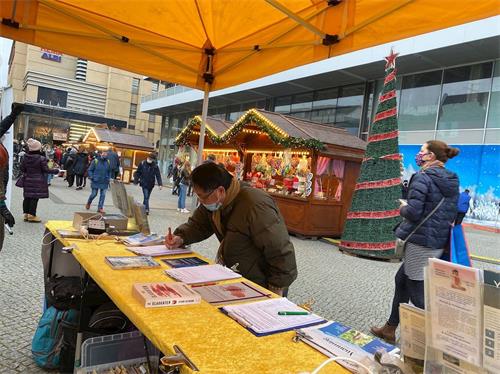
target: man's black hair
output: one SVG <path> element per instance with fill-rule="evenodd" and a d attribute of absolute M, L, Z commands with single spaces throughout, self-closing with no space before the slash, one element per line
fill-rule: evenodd
<path fill-rule="evenodd" d="M 231 184 L 232 179 L 232 175 L 223 167 L 214 163 L 204 163 L 195 168 L 192 172 L 191 177 L 192 181 L 194 185 L 200 188 L 205 192 L 212 191 L 221 186 L 222 186 L 227 190 Z"/>
<path fill-rule="evenodd" d="M 471 191 L 469 189 L 465 189 L 465 192 L 468 193 Z"/>

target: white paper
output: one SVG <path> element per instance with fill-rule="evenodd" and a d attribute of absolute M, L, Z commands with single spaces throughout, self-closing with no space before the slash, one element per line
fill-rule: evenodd
<path fill-rule="evenodd" d="M 165 273 L 169 276 L 182 282 L 189 284 L 200 284 L 220 281 L 241 278 L 241 275 L 219 264 L 212 265 L 204 265 L 193 267 L 177 268 L 165 270 Z"/>
<path fill-rule="evenodd" d="M 136 254 L 140 255 L 156 257 L 159 256 L 175 255 L 184 254 L 189 254 L 193 252 L 189 249 L 185 248 L 177 249 L 169 249 L 163 244 L 161 245 L 148 246 L 138 247 L 125 247 L 130 251 Z"/>
<path fill-rule="evenodd" d="M 400 304 L 400 332 L 401 350 L 403 355 L 418 360 L 425 360 L 425 311 L 414 306 L 406 304 Z"/>
<path fill-rule="evenodd" d="M 282 316 L 277 313 L 281 311 L 293 311 L 302 312 L 306 311 L 292 302 L 285 298 L 277 298 L 245 304 L 226 306 L 222 309 L 227 312 L 229 316 L 236 320 L 244 326 L 249 328 L 258 334 L 263 334 L 301 327 L 305 325 L 324 322 L 323 318 L 314 314 L 302 315 L 290 315 Z"/>
<path fill-rule="evenodd" d="M 481 367 L 482 363 L 482 320 L 481 309 L 482 305 L 481 292 L 481 274 L 479 270 L 436 259 L 429 259 L 428 282 L 430 321 L 430 340 L 429 345 L 455 358 L 468 362 L 473 365 Z"/>

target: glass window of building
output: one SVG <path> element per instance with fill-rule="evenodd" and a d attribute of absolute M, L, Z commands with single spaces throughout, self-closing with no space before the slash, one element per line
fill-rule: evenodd
<path fill-rule="evenodd" d="M 137 112 L 137 104 L 132 103 L 130 104 L 130 108 L 129 117 L 132 118 L 136 118 Z"/>
<path fill-rule="evenodd" d="M 420 130 L 434 130 L 436 122 L 438 106 L 441 95 L 441 90 L 442 70 L 423 73 L 405 76 L 402 79 L 402 88 L 400 96 L 398 123 L 399 129 L 403 131 Z"/>
<path fill-rule="evenodd" d="M 310 118 L 312 121 L 321 123 L 326 124 L 331 124 L 335 122 L 335 115 L 336 111 L 335 108 L 329 108 L 325 109 L 313 110 L 311 113 L 311 118 Z"/>
<path fill-rule="evenodd" d="M 444 75 L 438 126 L 438 130 L 469 129 L 483 128 L 485 124 L 486 111 L 489 97 L 489 92 L 491 84 L 492 66 L 491 62 L 454 68 L 445 70 Z"/>
<path fill-rule="evenodd" d="M 149 116 L 148 121 L 151 122 L 155 122 L 156 119 L 154 114 L 149 114 Z"/>
<path fill-rule="evenodd" d="M 136 78 L 133 78 L 132 81 L 132 89 L 131 87 L 132 94 L 137 94 L 139 93 L 139 89 L 140 79 Z"/>
<path fill-rule="evenodd" d="M 263 110 L 267 109 L 266 100 L 264 99 L 262 100 L 260 100 L 255 103 L 255 108 L 260 109 L 265 109 Z"/>
<path fill-rule="evenodd" d="M 275 99 L 275 104 L 274 111 L 280 113 L 290 113 L 291 107 L 291 100 L 292 100 L 291 96 L 286 96 L 284 97 L 279 97 Z"/>
<path fill-rule="evenodd" d="M 333 108 L 337 106 L 338 88 L 331 88 L 333 89 L 322 90 L 316 92 L 316 96 L 313 102 L 313 109 Z"/>
<path fill-rule="evenodd" d="M 345 128 L 352 134 L 357 136 L 359 131 L 359 127 L 362 114 L 362 109 L 365 84 L 356 85 L 341 87 L 339 91 L 339 96 L 337 104 L 335 123 L 336 126 Z"/>
<path fill-rule="evenodd" d="M 301 112 L 295 112 L 288 114 L 293 117 L 305 119 L 310 120 L 311 116 L 311 111 L 305 111 Z"/>
<path fill-rule="evenodd" d="M 291 107 L 291 112 L 301 112 L 310 111 L 312 107 L 313 96 L 313 92 L 309 92 L 309 93 L 300 94 L 298 95 L 294 95 Z"/>
<path fill-rule="evenodd" d="M 243 114 L 241 110 L 241 105 L 237 104 L 233 105 L 229 105 L 227 111 L 228 113 L 226 117 L 227 120 L 233 122 L 237 120 Z"/>
<path fill-rule="evenodd" d="M 158 81 L 154 81 L 153 80 L 152 85 L 151 91 L 153 95 L 154 94 L 158 92 L 159 88 L 159 83 Z"/>
<path fill-rule="evenodd" d="M 500 60 L 495 61 L 495 63 L 491 94 L 488 112 L 487 127 L 490 128 L 500 128 Z"/>

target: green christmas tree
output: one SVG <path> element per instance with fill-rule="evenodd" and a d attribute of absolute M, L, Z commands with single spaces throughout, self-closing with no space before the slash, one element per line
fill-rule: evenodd
<path fill-rule="evenodd" d="M 396 238 L 393 229 L 401 220 L 399 212 L 401 193 L 401 156 L 399 152 L 398 141 L 397 107 L 396 96 L 396 73 L 395 62 L 397 55 L 392 51 L 386 59 L 385 77 L 383 90 L 378 99 L 377 111 L 370 129 L 367 148 L 355 189 L 351 206 L 341 240 L 340 249 L 360 255 L 381 258 L 393 258 Z"/>

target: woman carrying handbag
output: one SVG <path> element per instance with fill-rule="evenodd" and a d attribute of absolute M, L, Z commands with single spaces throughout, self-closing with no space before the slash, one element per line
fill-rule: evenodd
<path fill-rule="evenodd" d="M 443 166 L 450 159 L 458 155 L 459 149 L 450 147 L 442 141 L 432 140 L 422 145 L 420 152 L 415 157 L 416 164 L 421 168 L 411 179 L 409 185 L 407 202 L 403 202 L 400 211 L 403 221 L 396 229 L 396 236 L 398 240 L 399 248 L 404 248 L 403 262 L 395 277 L 395 291 L 393 299 L 391 315 L 383 327 L 372 327 L 371 332 L 376 336 L 394 344 L 396 330 L 399 324 L 399 305 L 410 301 L 418 308 L 424 308 L 424 268 L 427 264 L 429 258 L 440 258 L 449 239 L 451 229 L 457 213 L 457 204 L 459 193 L 459 181 L 457 175 Z"/>

